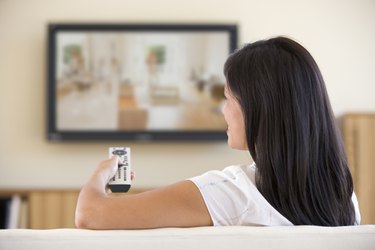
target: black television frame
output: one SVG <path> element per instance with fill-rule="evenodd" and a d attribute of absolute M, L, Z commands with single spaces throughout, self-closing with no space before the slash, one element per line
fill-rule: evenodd
<path fill-rule="evenodd" d="M 143 141 L 209 141 L 226 140 L 227 136 L 225 131 L 209 131 L 205 130 L 201 131 L 135 131 L 109 131 L 101 130 L 79 131 L 70 131 L 57 130 L 56 123 L 56 87 L 55 83 L 56 69 L 56 36 L 58 31 L 100 31 L 104 32 L 121 31 L 155 31 L 174 32 L 203 31 L 208 32 L 223 31 L 228 32 L 230 37 L 229 46 L 229 52 L 232 53 L 237 48 L 238 42 L 238 28 L 236 24 L 178 24 L 156 23 L 118 23 L 114 24 L 100 23 L 49 23 L 48 28 L 47 81 L 47 139 L 50 141 L 78 141 L 97 140 L 104 141 L 120 140 Z"/>

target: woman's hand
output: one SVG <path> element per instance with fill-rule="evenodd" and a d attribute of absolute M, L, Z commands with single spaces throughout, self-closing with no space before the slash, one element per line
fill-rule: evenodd
<path fill-rule="evenodd" d="M 119 157 L 117 156 L 113 156 L 113 157 L 107 160 L 102 161 L 98 166 L 85 186 L 89 186 L 91 187 L 98 192 L 103 195 L 107 194 L 108 187 L 108 183 L 110 180 L 116 173 L 118 169 Z M 135 175 L 134 172 L 131 172 L 131 180 L 133 180 Z"/>

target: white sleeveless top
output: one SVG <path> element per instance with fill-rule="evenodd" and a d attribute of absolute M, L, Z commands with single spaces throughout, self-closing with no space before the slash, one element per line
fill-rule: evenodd
<path fill-rule="evenodd" d="M 248 166 L 230 166 L 221 171 L 210 171 L 198 176 L 189 179 L 199 188 L 214 225 L 219 226 L 240 225 L 244 226 L 249 225 L 276 226 L 289 226 L 293 225 L 290 221 L 278 212 L 263 196 L 258 190 L 255 184 L 255 164 Z M 353 192 L 352 201 L 355 207 L 356 219 L 356 224 L 360 224 L 360 216 L 357 198 Z"/>

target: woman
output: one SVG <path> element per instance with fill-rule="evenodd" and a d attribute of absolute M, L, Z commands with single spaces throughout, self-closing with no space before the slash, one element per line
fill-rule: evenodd
<path fill-rule="evenodd" d="M 87 183 L 82 189 L 77 204 L 76 223 L 79 228 L 106 229 L 209 226 L 228 225 L 308 225 L 339 226 L 359 224 L 360 218 L 357 201 L 353 191 L 353 184 L 341 138 L 336 126 L 323 79 L 317 65 L 309 52 L 296 42 L 284 37 L 280 37 L 249 44 L 232 54 L 225 63 L 224 70 L 227 81 L 225 89 L 226 102 L 223 109 L 224 117 L 228 125 L 228 143 L 231 148 L 249 151 L 255 163 L 250 166 L 230 166 L 221 171 L 210 171 L 202 175 L 162 188 L 134 195 L 114 196 L 106 194 L 106 185 L 116 171 L 118 159 L 114 158 L 101 163 Z"/>

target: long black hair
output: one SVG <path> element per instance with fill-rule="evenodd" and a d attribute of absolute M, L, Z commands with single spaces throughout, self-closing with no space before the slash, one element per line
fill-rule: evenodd
<path fill-rule="evenodd" d="M 311 225 L 332 226 L 353 225 L 355 221 L 355 213 L 351 198 L 353 191 L 353 184 L 340 132 L 337 127 L 328 96 L 323 78 L 315 61 L 308 51 L 295 41 L 284 37 L 277 37 L 268 40 L 264 40 L 246 45 L 234 53 L 227 59 L 224 68 L 228 88 L 241 105 L 244 116 L 248 149 L 257 167 L 256 174 L 256 186 L 268 202 L 295 225 Z"/>

